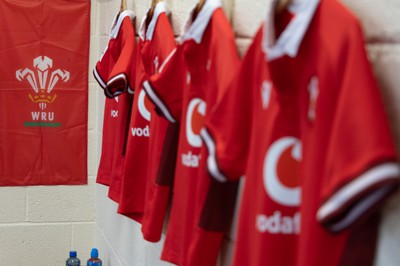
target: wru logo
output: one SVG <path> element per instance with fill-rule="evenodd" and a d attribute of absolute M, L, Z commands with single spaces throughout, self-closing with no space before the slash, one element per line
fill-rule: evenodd
<path fill-rule="evenodd" d="M 35 103 L 39 103 L 39 106 L 42 110 L 46 108 L 46 103 L 52 103 L 56 99 L 57 95 L 55 94 L 51 95 L 51 92 L 59 81 L 67 82 L 70 78 L 70 72 L 65 70 L 57 69 L 51 72 L 53 65 L 53 60 L 46 56 L 38 56 L 33 60 L 33 64 L 34 70 L 28 68 L 16 70 L 16 77 L 18 81 L 27 80 L 33 90 L 34 90 L 35 94 L 28 94 L 31 101 Z"/>

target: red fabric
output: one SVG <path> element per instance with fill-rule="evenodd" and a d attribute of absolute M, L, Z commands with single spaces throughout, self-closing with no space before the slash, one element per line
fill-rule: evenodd
<path fill-rule="evenodd" d="M 124 163 L 126 138 L 129 120 L 128 119 L 132 103 L 133 96 L 126 93 L 115 97 L 121 90 L 124 91 L 128 86 L 128 82 L 135 82 L 135 77 L 131 75 L 132 62 L 135 62 L 136 44 L 131 19 L 132 14 L 128 10 L 117 15 L 110 33 L 110 39 L 108 44 L 100 59 L 96 64 L 94 71 L 94 76 L 100 85 L 104 90 L 106 95 L 103 124 L 102 147 L 101 155 L 97 178 L 98 183 L 110 186 L 108 195 L 113 200 L 119 202 Z M 115 82 L 108 82 L 113 79 Z M 131 61 L 126 61 L 128 57 Z M 112 96 L 115 98 L 107 98 Z"/>
<path fill-rule="evenodd" d="M 192 240 L 197 239 L 207 242 L 207 235 L 193 238 L 198 224 L 208 190 L 210 178 L 205 170 L 201 170 L 202 161 L 206 154 L 202 147 L 202 143 L 199 135 L 207 110 L 213 106 L 234 75 L 239 62 L 232 30 L 221 8 L 216 8 L 211 14 L 199 43 L 190 38 L 178 46 L 176 51 L 170 59 L 164 64 L 161 72 L 151 77 L 149 81 L 149 86 L 145 87 L 146 92 L 157 106 L 159 112 L 180 124 L 179 144 L 176 164 L 171 213 L 161 259 L 180 265 L 188 265 L 191 257 L 199 258 L 219 251 L 219 245 L 208 246 L 217 250 L 202 249 L 206 246 L 196 244 L 189 250 Z M 209 10 L 210 6 L 206 6 L 201 10 Z M 210 5 L 214 4 L 210 1 Z"/>
<path fill-rule="evenodd" d="M 106 96 L 110 97 L 114 97 L 127 91 L 129 84 L 129 80 L 135 78 L 130 76 L 130 71 L 134 62 L 132 59 L 135 55 L 136 49 L 135 34 L 133 26 L 134 15 L 131 11 L 127 10 L 120 13 L 117 18 L 115 24 L 110 33 L 112 36 L 107 49 L 110 50 L 115 63 L 110 71 L 105 92 Z"/>
<path fill-rule="evenodd" d="M 149 187 L 148 190 L 151 195 L 150 199 L 146 203 L 145 210 L 142 221 L 142 228 L 141 230 L 145 239 L 151 242 L 158 242 L 161 238 L 162 233 L 164 224 L 165 217 L 168 206 L 171 191 L 169 186 L 159 186 L 155 184 Z"/>
<path fill-rule="evenodd" d="M 19 185 L 74 185 L 87 183 L 87 145 L 88 69 L 90 26 L 90 1 L 42 1 L 0 1 L 0 30 L 2 34 L 0 41 L 0 55 L 2 59 L 0 66 L 0 105 L 4 111 L 0 114 L 0 186 Z"/>
<path fill-rule="evenodd" d="M 160 155 L 167 125 L 168 123 L 155 115 L 153 106 L 142 87 L 143 80 L 153 74 L 157 73 L 159 68 L 174 47 L 175 43 L 172 30 L 167 18 L 165 12 L 160 12 L 152 18 L 150 25 L 155 25 L 153 29 L 153 34 L 151 39 L 139 39 L 137 58 L 137 66 L 135 70 L 137 78 L 137 83 L 132 85 L 135 95 L 135 99 L 132 108 L 127 144 L 126 162 L 122 182 L 122 192 L 119 204 L 118 212 L 136 220 L 143 215 L 145 208 L 156 208 L 159 206 L 164 209 L 165 202 L 153 202 L 152 206 L 146 203 L 152 201 L 152 192 L 147 190 L 153 186 L 159 169 Z M 160 142 L 154 148 L 154 141 Z M 163 5 L 165 4 L 160 2 L 157 9 Z M 150 142 L 153 142 L 151 152 L 150 149 Z M 156 219 L 162 217 L 157 214 Z M 149 211 L 155 214 L 156 210 Z M 151 215 L 146 218 L 153 219 Z M 145 27 L 144 23 L 141 27 Z M 163 213 L 162 209 L 159 213 Z M 159 231 L 158 227 L 155 231 Z"/>
<path fill-rule="evenodd" d="M 221 172 L 229 179 L 236 179 L 244 173 L 245 179 L 235 246 L 234 265 L 297 265 L 302 266 L 333 265 L 372 265 L 371 247 L 375 246 L 375 223 L 365 223 L 361 214 L 368 214 L 373 206 L 399 185 L 399 169 L 392 139 L 378 88 L 365 53 L 362 32 L 356 19 L 338 1 L 321 1 L 295 57 L 284 55 L 268 60 L 263 52 L 263 28 L 258 32 L 243 61 L 240 73 L 231 86 L 230 93 L 226 94 L 206 122 L 206 129 L 216 146 L 216 160 Z M 376 167 L 388 167 L 394 171 L 376 172 L 373 180 L 365 186 L 356 185 L 365 180 L 364 174 Z M 335 202 L 335 210 L 320 218 L 326 202 Z M 380 192 L 381 196 L 365 209 L 359 208 Z M 336 199 L 337 194 L 349 199 L 343 202 Z M 342 189 L 353 187 L 343 194 Z M 363 235 L 363 242 L 356 238 Z"/>
<path fill-rule="evenodd" d="M 188 258 L 189 262 L 188 261 L 187 265 L 196 266 L 216 265 L 221 245 L 224 238 L 224 234 L 219 232 L 214 232 L 203 229 L 197 226 L 194 231 L 193 236 L 189 250 L 190 257 Z"/>
<path fill-rule="evenodd" d="M 126 158 L 121 177 L 121 196 L 119 202 L 118 212 L 134 219 L 141 216 L 143 211 L 144 205 L 146 182 L 147 158 L 148 146 L 150 115 L 148 99 L 141 87 L 145 74 L 140 54 L 141 40 L 139 40 L 138 49 L 136 57 L 136 72 L 131 74 L 136 76 L 136 83 L 130 85 L 134 90 L 135 96 L 131 111 L 130 121 L 128 131 L 126 149 Z"/>
<path fill-rule="evenodd" d="M 231 179 L 237 179 L 245 173 L 246 166 L 250 165 L 246 172 L 245 188 L 240 207 L 240 219 L 238 227 L 238 238 L 235 243 L 235 265 L 295 265 L 294 260 L 296 252 L 296 244 L 298 237 L 299 225 L 295 225 L 293 218 L 297 216 L 299 221 L 298 207 L 281 206 L 267 196 L 265 190 L 262 175 L 265 152 L 274 140 L 286 136 L 299 137 L 299 132 L 297 126 L 291 119 L 276 125 L 274 117 L 278 115 L 282 119 L 286 116 L 294 115 L 296 111 L 295 106 L 290 107 L 291 102 L 286 103 L 288 107 L 284 114 L 279 115 L 280 106 L 270 104 L 277 98 L 275 90 L 270 91 L 270 101 L 268 109 L 270 119 L 262 107 L 262 94 L 263 82 L 270 80 L 261 46 L 262 34 L 260 29 L 242 62 L 240 74 L 232 84 L 232 87 L 207 120 L 206 125 L 208 131 L 213 138 L 216 146 L 217 160 L 221 172 Z M 259 217 L 274 217 L 274 215 L 279 218 L 284 216 L 289 223 L 287 234 L 268 234 L 264 232 L 259 232 L 257 228 L 258 224 L 265 225 Z M 287 171 L 285 176 L 292 177 L 296 174 L 292 169 L 294 161 L 290 160 L 290 156 L 286 156 Z M 287 91 L 295 97 L 294 91 Z M 295 143 L 288 148 L 292 149 Z"/>
<path fill-rule="evenodd" d="M 142 228 L 144 239 L 154 242 L 158 241 L 161 237 L 162 230 L 169 199 L 171 184 L 164 180 L 170 178 L 170 170 L 164 168 L 169 167 L 174 167 L 174 162 L 160 167 L 163 149 L 169 123 L 164 119 L 157 115 L 147 96 L 140 97 L 140 94 L 145 93 L 140 84 L 135 93 L 139 97 L 132 109 L 132 118 L 130 128 L 131 131 L 128 142 L 128 156 L 130 156 L 129 165 L 126 165 L 124 181 L 125 185 L 124 194 L 129 195 L 135 194 L 135 196 L 130 196 L 123 206 L 120 205 L 120 211 L 124 206 L 128 211 L 131 206 L 139 206 L 132 210 L 143 213 Z M 156 12 L 148 25 L 143 24 L 143 40 L 140 40 L 140 55 L 144 71 L 147 77 L 159 72 L 161 66 L 175 47 L 175 41 L 173 32 L 167 16 L 165 3 L 161 2 L 156 5 Z M 175 154 L 171 154 L 171 150 L 176 150 L 173 146 L 163 151 L 167 154 L 163 154 L 169 158 L 174 158 Z M 143 133 L 150 133 L 145 136 L 132 135 L 133 131 L 137 133 L 139 128 L 144 129 Z M 150 115 L 150 121 L 143 123 L 143 112 L 145 116 Z M 139 148 L 138 144 L 148 146 L 145 148 L 141 147 L 141 153 L 136 152 Z M 152 32 L 151 37 L 148 31 Z"/>

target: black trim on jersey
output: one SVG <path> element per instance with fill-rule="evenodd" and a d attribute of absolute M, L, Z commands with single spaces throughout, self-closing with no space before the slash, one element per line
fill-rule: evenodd
<path fill-rule="evenodd" d="M 126 91 L 127 90 L 128 82 L 128 81 L 127 77 L 125 73 L 120 73 L 114 76 L 115 77 L 110 78 L 105 89 L 104 90 L 105 95 L 109 98 L 113 98 L 120 95 Z M 116 86 L 115 87 L 114 83 L 117 83 L 117 85 L 120 80 L 122 80 L 123 86 Z"/>

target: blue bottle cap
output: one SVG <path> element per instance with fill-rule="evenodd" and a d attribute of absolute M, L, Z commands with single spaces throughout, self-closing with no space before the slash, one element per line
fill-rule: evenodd
<path fill-rule="evenodd" d="M 69 255 L 70 253 L 70 257 L 76 257 L 77 256 L 77 252 L 75 251 L 70 251 Z"/>
<path fill-rule="evenodd" d="M 98 256 L 98 249 L 96 248 L 92 248 L 91 253 L 91 257 L 93 258 L 97 258 Z"/>

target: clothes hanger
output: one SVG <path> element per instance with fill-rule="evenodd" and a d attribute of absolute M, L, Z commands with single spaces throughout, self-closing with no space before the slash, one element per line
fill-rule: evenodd
<path fill-rule="evenodd" d="M 294 1 L 292 0 L 275 0 L 272 4 L 272 11 L 274 12 L 275 20 L 279 17 L 282 12 Z M 276 42 L 281 32 L 276 32 L 277 29 L 275 27 L 275 30 L 273 32 L 275 41 L 273 42 Z M 283 30 L 282 28 L 281 30 Z"/>
<path fill-rule="evenodd" d="M 127 0 L 121 0 L 120 9 L 119 13 L 117 17 L 119 17 L 119 16 L 123 11 L 127 10 Z M 133 20 L 131 20 L 133 28 L 135 29 L 136 23 L 136 17 L 134 16 Z"/>
<path fill-rule="evenodd" d="M 291 5 L 292 0 L 278 0 L 275 7 L 275 13 L 279 13 L 285 9 L 290 3 Z"/>
<path fill-rule="evenodd" d="M 199 13 L 203 7 L 206 1 L 207 0 L 199 0 L 199 1 L 196 6 L 194 12 L 193 11 L 192 21 L 194 21 Z"/>
<path fill-rule="evenodd" d="M 197 4 L 195 12 L 198 13 L 199 13 L 202 8 L 204 5 L 206 1 L 207 0 L 199 0 L 198 4 Z"/>
<path fill-rule="evenodd" d="M 152 0 L 150 10 L 149 8 L 148 14 L 146 20 L 146 25 L 149 25 L 154 14 L 155 8 L 157 4 L 158 3 L 164 0 Z"/>
<path fill-rule="evenodd" d="M 127 1 L 125 0 L 121 0 L 120 11 L 121 12 L 127 9 Z"/>

